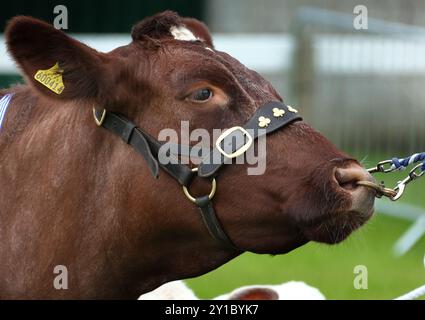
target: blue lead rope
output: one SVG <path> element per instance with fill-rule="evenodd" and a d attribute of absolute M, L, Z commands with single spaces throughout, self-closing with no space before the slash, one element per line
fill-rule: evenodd
<path fill-rule="evenodd" d="M 396 170 L 403 170 L 407 167 L 413 164 L 423 161 L 421 168 L 420 166 L 421 171 L 425 171 L 425 152 L 421 152 L 423 153 L 416 153 L 408 157 L 399 159 L 400 158 L 394 158 L 390 161 L 392 162 L 391 169 Z"/>

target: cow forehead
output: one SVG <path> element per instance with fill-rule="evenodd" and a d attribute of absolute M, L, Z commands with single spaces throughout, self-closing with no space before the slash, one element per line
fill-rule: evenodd
<path fill-rule="evenodd" d="M 243 89 L 253 95 L 259 98 L 269 95 L 275 96 L 275 93 L 268 81 L 254 71 L 249 69 L 229 54 L 208 47 L 207 44 L 193 34 L 190 30 L 183 26 L 172 26 L 169 33 L 173 34 L 173 38 L 168 38 L 158 39 L 154 42 L 165 50 L 152 50 L 149 55 L 137 56 L 137 60 L 133 60 L 133 63 L 138 63 L 139 59 L 148 58 L 150 62 L 150 68 L 159 70 L 158 72 L 148 73 L 155 77 L 158 76 L 164 79 L 160 74 L 172 72 L 173 74 L 167 79 L 174 79 L 195 74 L 200 77 L 205 76 L 205 80 L 218 78 L 228 80 L 219 82 L 225 86 L 232 85 L 232 89 L 236 89 L 235 86 Z M 146 50 L 139 47 L 142 53 Z M 239 85 L 233 84 L 230 82 L 237 82 Z"/>
<path fill-rule="evenodd" d="M 242 89 L 256 100 L 260 100 L 266 97 L 273 99 L 280 98 L 270 83 L 263 77 L 254 70 L 248 68 L 235 58 L 225 52 L 216 50 L 208 49 L 204 43 L 189 41 L 183 41 L 180 43 L 173 42 L 174 49 L 170 50 L 171 54 L 166 56 L 167 65 L 172 65 L 173 72 L 177 75 L 196 75 L 200 77 L 205 76 L 205 80 L 212 79 L 221 79 L 220 84 L 226 87 L 230 85 L 232 90 L 238 90 Z"/>

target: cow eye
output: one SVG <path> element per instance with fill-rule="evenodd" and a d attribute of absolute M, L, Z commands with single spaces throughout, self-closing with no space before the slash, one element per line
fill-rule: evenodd
<path fill-rule="evenodd" d="M 188 97 L 191 101 L 200 103 L 208 101 L 213 95 L 212 91 L 210 89 L 206 88 L 201 88 L 203 89 L 199 89 L 194 92 Z"/>

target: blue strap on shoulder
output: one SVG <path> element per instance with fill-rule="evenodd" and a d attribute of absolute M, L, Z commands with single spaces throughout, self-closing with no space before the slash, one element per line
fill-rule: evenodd
<path fill-rule="evenodd" d="M 0 99 L 0 129 L 1 129 L 6 112 L 11 100 L 13 96 L 13 94 L 7 94 Z"/>

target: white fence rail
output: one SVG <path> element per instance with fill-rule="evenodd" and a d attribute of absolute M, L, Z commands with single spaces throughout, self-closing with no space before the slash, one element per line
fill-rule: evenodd
<path fill-rule="evenodd" d="M 363 73 L 395 73 L 399 74 L 408 73 L 421 73 L 425 75 L 425 37 L 409 38 L 408 39 L 354 35 L 340 35 L 322 34 L 314 37 L 313 45 L 315 54 L 315 64 L 319 72 L 334 73 L 352 73 L 356 74 Z M 288 34 L 215 34 L 214 39 L 216 49 L 227 52 L 249 67 L 263 73 L 282 73 L 290 69 L 294 47 L 294 38 Z M 128 35 L 114 34 L 99 35 L 93 34 L 72 34 L 72 36 L 101 52 L 108 52 L 117 47 L 128 44 L 131 40 Z M 4 37 L 0 35 L 0 74 L 14 74 L 18 72 L 7 52 Z"/>
<path fill-rule="evenodd" d="M 215 46 L 217 50 L 224 51 L 230 54 L 249 67 L 263 73 L 280 73 L 289 69 L 293 47 L 292 38 L 288 35 L 254 34 L 216 34 L 214 37 Z M 102 52 L 107 52 L 129 43 L 131 39 L 128 35 L 112 34 L 101 35 L 89 34 L 73 34 L 72 36 L 86 44 Z M 4 36 L 0 36 L 0 74 L 15 74 L 18 72 L 13 62 L 7 53 Z"/>

